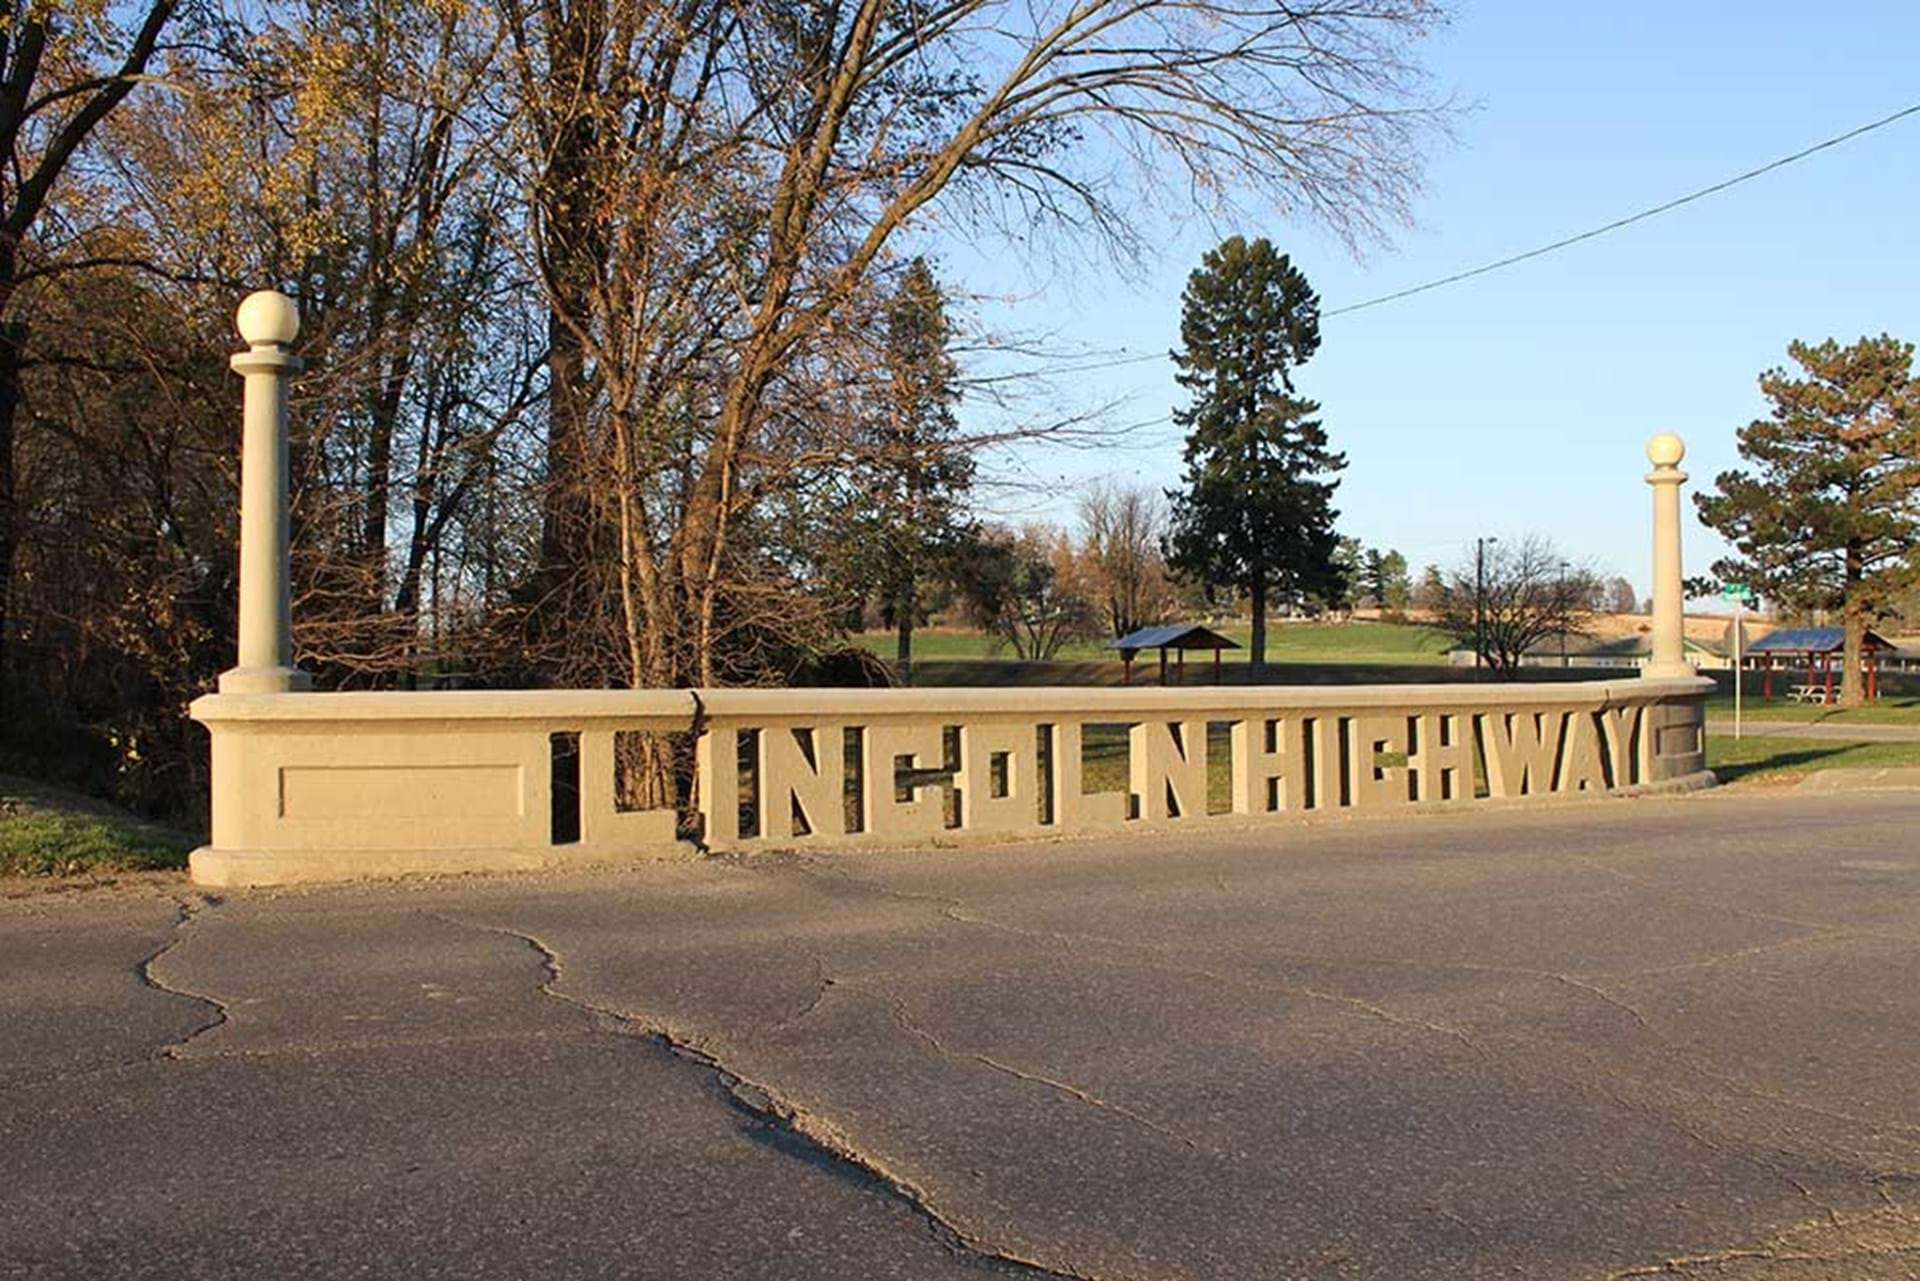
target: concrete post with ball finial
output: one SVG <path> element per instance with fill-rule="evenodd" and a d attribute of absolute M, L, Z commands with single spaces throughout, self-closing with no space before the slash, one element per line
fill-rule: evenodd
<path fill-rule="evenodd" d="M 1645 479 L 1653 489 L 1653 604 L 1651 657 L 1642 674 L 1650 678 L 1693 677 L 1698 673 L 1684 657 L 1684 598 L 1681 541 L 1680 487 L 1688 478 L 1678 465 L 1685 455 L 1685 445 L 1676 433 L 1659 433 L 1647 443 L 1647 456 L 1653 467 Z"/>
<path fill-rule="evenodd" d="M 250 349 L 232 356 L 229 365 L 244 378 L 238 640 L 238 665 L 220 675 L 221 693 L 275 693 L 311 689 L 311 677 L 292 665 L 289 555 L 287 381 L 303 364 L 288 348 L 299 333 L 299 316 L 292 300 L 273 290 L 251 293 L 239 307 L 235 324 Z"/>

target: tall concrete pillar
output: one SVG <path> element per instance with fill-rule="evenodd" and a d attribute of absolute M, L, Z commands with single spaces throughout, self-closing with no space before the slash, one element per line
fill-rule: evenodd
<path fill-rule="evenodd" d="M 1688 477 L 1677 467 L 1686 452 L 1682 439 L 1673 433 L 1659 433 L 1647 443 L 1647 455 L 1654 468 L 1645 478 L 1653 490 L 1653 603 L 1651 659 L 1641 674 L 1651 678 L 1690 677 L 1698 675 L 1684 655 L 1683 586 L 1681 539 L 1680 487 Z"/>
<path fill-rule="evenodd" d="M 248 295 L 238 310 L 236 324 L 250 350 L 231 356 L 230 366 L 244 377 L 238 642 L 238 665 L 220 675 L 221 693 L 271 693 L 311 689 L 311 677 L 292 665 L 289 555 L 287 381 L 303 364 L 287 349 L 299 332 L 298 312 L 290 299 L 273 290 Z"/>

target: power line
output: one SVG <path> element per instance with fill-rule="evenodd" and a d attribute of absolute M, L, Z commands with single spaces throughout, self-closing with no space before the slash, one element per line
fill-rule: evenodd
<path fill-rule="evenodd" d="M 1517 254 L 1438 279 L 1321 313 L 1325 317 L 1348 314 L 1453 284 L 1545 255 L 1643 221 L 1720 192 L 1892 124 L 1920 112 L 1920 102 L 1906 108 L 1740 174 L 1647 209 L 1523 253 Z"/>
<path fill-rule="evenodd" d="M 1920 102 L 1729 178 L 1665 202 L 1543 246 L 1401 290 L 1322 312 L 1323 318 L 1349 314 L 1454 284 L 1528 261 L 1607 234 L 1711 196 L 1920 113 Z M 1048 371 L 1050 375 L 1096 371 L 1171 359 L 1169 352 L 1149 352 Z"/>
<path fill-rule="evenodd" d="M 1043 366 L 1037 369 L 1015 373 L 992 375 L 964 380 L 969 386 L 983 386 L 1035 378 L 1049 378 L 1088 372 L 1093 372 L 1171 358 L 1164 351 L 1121 356 L 1078 364 L 1050 367 Z"/>

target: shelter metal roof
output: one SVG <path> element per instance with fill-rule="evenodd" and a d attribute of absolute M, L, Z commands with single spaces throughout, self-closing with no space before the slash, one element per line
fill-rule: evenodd
<path fill-rule="evenodd" d="M 1770 653 L 1806 654 L 1811 653 L 1838 653 L 1844 648 L 1844 629 L 1840 627 L 1802 627 L 1777 629 L 1746 646 L 1746 652 L 1751 654 Z M 1869 628 L 1865 635 L 1865 648 L 1871 650 L 1887 650 L 1895 648 L 1890 642 Z"/>
<path fill-rule="evenodd" d="M 1199 624 L 1167 624 L 1141 628 L 1127 635 L 1107 642 L 1107 648 L 1133 650 L 1167 647 L 1181 649 L 1208 649 L 1241 648 L 1237 642 Z"/>

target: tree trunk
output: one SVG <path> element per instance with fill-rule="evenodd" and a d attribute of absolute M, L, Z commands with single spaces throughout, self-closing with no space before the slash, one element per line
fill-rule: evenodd
<path fill-rule="evenodd" d="M 909 585 L 899 594 L 895 604 L 895 618 L 897 634 L 896 663 L 896 672 L 899 685 L 912 686 L 912 638 L 915 603 L 915 593 Z"/>
<path fill-rule="evenodd" d="M 677 763 L 673 740 L 668 735 L 652 731 L 621 731 L 615 733 L 615 790 L 619 807 L 625 810 L 644 810 L 678 808 Z"/>
<path fill-rule="evenodd" d="M 376 601 L 384 597 L 393 446 L 411 367 L 411 352 L 404 350 L 393 357 L 382 379 L 381 391 L 372 407 L 368 445 L 365 516 L 361 538 L 361 548 L 374 579 L 372 595 Z"/>
<path fill-rule="evenodd" d="M 1861 548 L 1851 543 L 1847 548 L 1845 563 L 1846 591 L 1843 605 L 1844 619 L 1844 633 L 1841 687 L 1838 705 L 1845 707 L 1858 707 L 1864 703 L 1864 684 L 1862 666 L 1866 620 L 1864 604 L 1860 599 L 1861 579 L 1864 575 Z"/>
<path fill-rule="evenodd" d="M 16 418 L 21 399 L 21 367 L 27 325 L 8 316 L 15 288 L 17 265 L 17 240 L 0 232 L 0 732 L 11 725 L 11 701 L 8 696 L 13 618 L 10 601 L 19 534 L 19 521 L 16 500 Z"/>
<path fill-rule="evenodd" d="M 9 607 L 18 535 L 15 468 L 15 425 L 20 396 L 20 365 L 25 326 L 13 321 L 0 322 L 0 728 L 8 725 L 11 710 L 7 693 L 11 653 L 10 637 L 13 620 Z M 11 254 L 5 254 L 0 267 L 10 279 Z"/>
<path fill-rule="evenodd" d="M 1252 616 L 1250 642 L 1250 669 L 1256 680 L 1265 675 L 1266 666 L 1267 582 L 1264 574 L 1257 574 L 1252 581 L 1250 593 Z"/>
<path fill-rule="evenodd" d="M 584 302 L 576 297 L 550 303 L 547 329 L 549 382 L 548 437 L 546 444 L 546 487 L 543 499 L 541 557 L 543 570 L 565 572 L 578 568 L 584 559 L 585 516 L 581 490 L 580 463 L 590 399 L 580 341 L 565 315 L 571 309 L 577 315 L 584 313 Z"/>
<path fill-rule="evenodd" d="M 606 34 L 607 5 L 596 3 L 571 5 L 549 0 L 542 6 L 549 39 L 547 84 L 556 92 L 570 95 L 554 102 L 553 134 L 545 172 L 539 176 L 538 198 L 546 232 L 541 264 L 547 287 L 548 434 L 545 455 L 547 474 L 542 508 L 541 571 L 551 580 L 565 579 L 589 560 L 589 502 L 583 472 L 587 432 L 594 394 L 583 336 L 593 320 L 593 287 L 606 257 L 601 201 L 605 196 L 595 164 L 604 148 L 602 72 L 598 61 Z"/>

